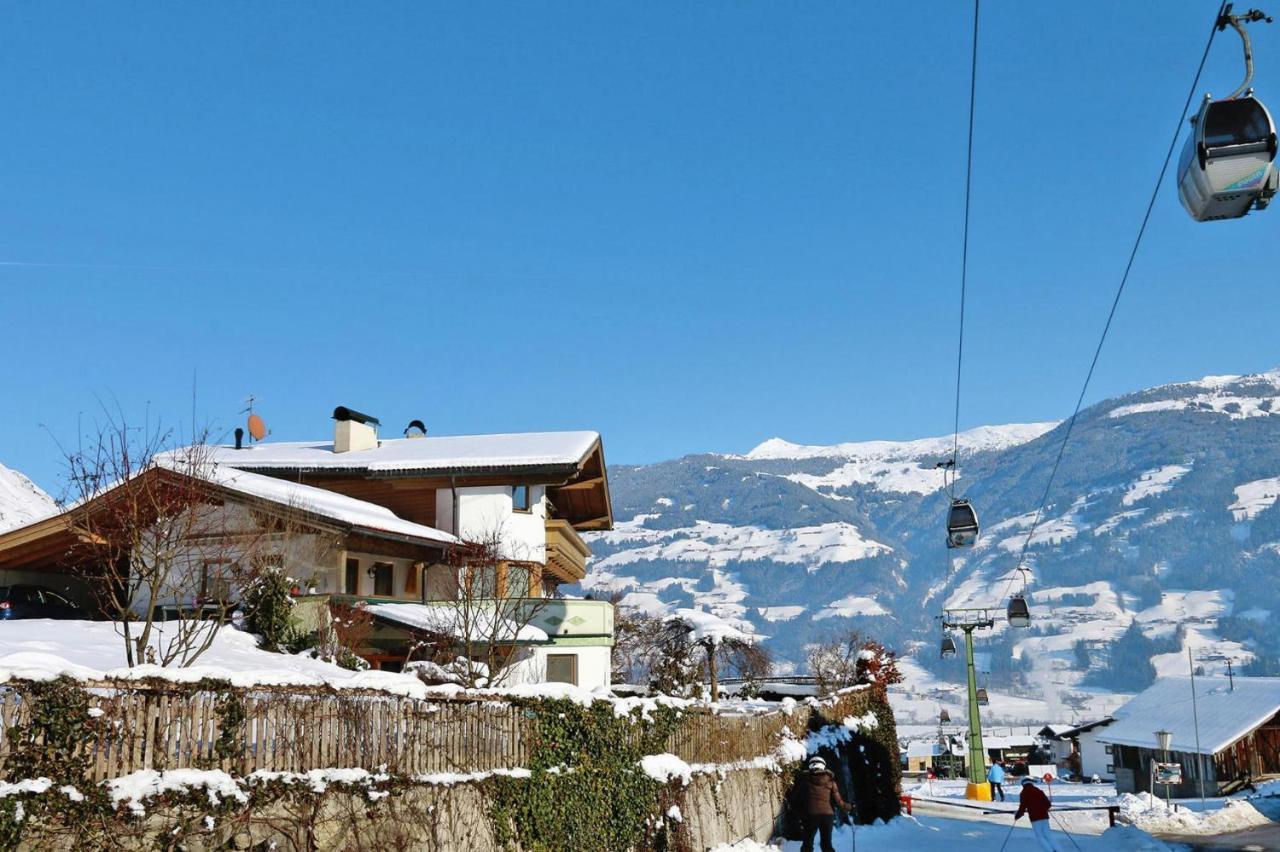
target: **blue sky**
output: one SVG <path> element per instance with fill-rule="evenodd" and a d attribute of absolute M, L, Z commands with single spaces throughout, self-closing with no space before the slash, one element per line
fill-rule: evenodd
<path fill-rule="evenodd" d="M 417 416 L 435 433 L 598 428 L 612 462 L 643 462 L 704 450 L 742 451 L 773 435 L 804 442 L 926 436 L 950 431 L 961 225 L 970 5 L 920 2 L 895 11 L 874 3 L 120 4 L 7 3 L 0 12 L 0 108 L 8 127 L 0 160 L 0 281 L 6 342 L 0 460 L 56 490 L 60 451 L 102 399 L 176 423 L 196 417 L 229 431 L 250 392 L 279 440 L 326 436 L 336 403 L 380 415 L 389 435 Z M 1068 414 L 1217 4 L 1204 2 L 1116 5 L 985 3 L 982 25 L 963 425 L 1056 418 Z M 1229 223 L 1191 223 L 1166 184 L 1090 399 L 1162 382 L 1275 367 L 1280 210 Z M 1242 74 L 1238 43 L 1229 32 L 1217 41 L 1201 88 L 1226 95 Z M 1259 94 L 1280 96 L 1280 27 L 1255 26 Z"/>

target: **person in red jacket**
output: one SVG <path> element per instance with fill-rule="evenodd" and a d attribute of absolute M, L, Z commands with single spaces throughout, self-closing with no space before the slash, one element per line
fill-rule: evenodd
<path fill-rule="evenodd" d="M 1019 807 L 1015 815 L 1015 822 L 1026 812 L 1029 816 L 1034 834 L 1041 847 L 1048 852 L 1061 852 L 1050 834 L 1049 816 L 1052 805 L 1046 794 L 1037 787 L 1030 777 L 1024 777 L 1021 782 L 1021 790 L 1019 798 Z"/>

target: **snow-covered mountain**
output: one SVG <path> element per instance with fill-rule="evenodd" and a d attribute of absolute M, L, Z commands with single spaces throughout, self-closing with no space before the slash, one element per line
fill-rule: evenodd
<path fill-rule="evenodd" d="M 52 514 L 56 511 L 55 501 L 26 476 L 0 464 L 0 532 L 17 527 Z"/>
<path fill-rule="evenodd" d="M 1150 676 L 1146 659 L 1161 673 L 1184 672 L 1188 644 L 1211 673 L 1230 659 L 1259 671 L 1280 667 L 1280 631 L 1273 630 L 1280 597 L 1280 371 L 1239 377 L 1218 376 L 1155 388 L 1094 405 L 1079 418 L 1041 525 L 1026 539 L 1063 432 L 1056 422 L 984 427 L 961 434 L 959 491 L 974 500 L 984 525 L 977 547 L 949 555 L 942 541 L 947 499 L 936 463 L 951 455 L 952 436 L 900 442 L 873 441 L 814 448 L 772 438 L 744 455 L 709 454 L 643 466 L 616 466 L 609 471 L 618 527 L 591 539 L 597 557 L 583 588 L 598 595 L 622 593 L 624 603 L 658 612 L 685 605 L 705 608 L 758 635 L 785 661 L 802 666 L 805 644 L 853 624 L 914 655 L 921 710 L 934 714 L 962 672 L 958 661 L 938 661 L 936 616 L 944 606 L 1003 606 L 1010 592 L 1023 588 L 1015 569 L 1026 546 L 1033 628 L 1013 632 L 1002 622 L 982 643 L 980 660 L 1008 718 L 1045 718 L 1037 706 L 1106 710 L 1108 690 L 1137 690 Z"/>

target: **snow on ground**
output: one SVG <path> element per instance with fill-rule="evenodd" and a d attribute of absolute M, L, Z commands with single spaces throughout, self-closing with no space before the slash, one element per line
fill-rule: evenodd
<path fill-rule="evenodd" d="M 1276 394 L 1280 385 L 1280 369 L 1267 372 L 1242 376 L 1208 376 L 1196 381 L 1169 385 L 1154 390 L 1189 388 L 1198 392 L 1171 399 L 1167 399 L 1116 407 L 1109 413 L 1109 417 L 1121 417 L 1150 412 L 1183 410 L 1223 415 L 1235 420 L 1267 416 L 1280 412 L 1280 397 Z"/>
<path fill-rule="evenodd" d="M 1143 525 L 1148 528 L 1162 525 L 1175 520 L 1192 517 L 1194 513 L 1188 509 L 1173 509 L 1163 511 L 1156 515 Z"/>
<path fill-rule="evenodd" d="M 1272 507 L 1280 496 L 1280 476 L 1252 481 L 1238 486 L 1234 490 L 1236 500 L 1227 507 L 1237 522 L 1251 520 L 1264 511 Z"/>
<path fill-rule="evenodd" d="M 880 458 L 920 458 L 950 456 L 953 444 L 953 435 L 903 441 L 886 440 L 842 443 L 833 445 L 799 445 L 777 438 L 767 440 L 746 454 L 747 459 Z M 971 452 L 1005 449 L 1034 440 L 1058 425 L 1056 421 L 1052 422 L 984 426 L 962 432 L 959 436 L 960 449 Z"/>
<path fill-rule="evenodd" d="M 1142 473 L 1137 480 L 1128 489 L 1122 499 L 1122 504 L 1127 507 L 1147 498 L 1169 491 L 1175 482 L 1191 470 L 1188 465 L 1167 465 Z"/>
<path fill-rule="evenodd" d="M 195 665 L 184 668 L 161 668 L 152 664 L 126 668 L 125 645 L 111 622 L 31 619 L 15 621 L 0 621 L 0 673 L 10 676 L 41 678 L 63 673 L 79 678 L 117 677 L 135 679 L 159 675 L 192 683 L 204 677 L 229 680 L 236 685 L 331 685 L 337 687 L 384 689 L 401 694 L 418 694 L 424 685 L 414 676 L 378 671 L 353 672 L 307 656 L 278 654 L 261 650 L 252 635 L 228 626 L 219 631 L 211 647 L 198 658 Z M 158 630 L 153 646 L 162 642 Z"/>
<path fill-rule="evenodd" d="M 1030 537 L 1030 546 L 1046 545 L 1057 545 L 1076 537 L 1084 525 L 1070 512 L 1060 517 L 1043 519 Z M 1027 537 L 1020 533 L 1001 540 L 998 546 L 1010 554 L 1019 554 L 1027 542 Z"/>
<path fill-rule="evenodd" d="M 1271 824 L 1271 820 L 1258 811 L 1250 802 L 1241 800 L 1212 801 L 1208 810 L 1201 811 L 1185 803 L 1173 802 L 1173 807 L 1168 806 L 1164 800 L 1146 793 L 1136 795 L 1123 794 L 1118 797 L 1122 819 L 1148 832 L 1173 835 L 1213 835 Z"/>
<path fill-rule="evenodd" d="M 888 611 L 877 602 L 873 597 L 850 595 L 831 602 L 812 616 L 814 621 L 834 617 L 877 616 L 889 615 Z"/>
<path fill-rule="evenodd" d="M 699 520 L 692 526 L 673 529 L 648 528 L 643 523 L 653 515 L 639 515 L 631 521 L 617 523 L 613 530 L 591 536 L 591 543 L 625 548 L 593 562 L 592 572 L 606 571 L 637 562 L 656 560 L 687 562 L 702 562 L 714 567 L 722 567 L 731 562 L 770 560 L 787 564 L 807 564 L 811 573 L 830 563 L 851 562 L 893 552 L 889 546 L 863 537 L 858 528 L 849 523 L 839 522 L 781 530 L 772 530 L 754 526 L 739 526 Z"/>
<path fill-rule="evenodd" d="M 52 515 L 57 511 L 57 506 L 53 499 L 22 473 L 0 465 L 0 533 Z"/>
<path fill-rule="evenodd" d="M 1038 848 L 1025 817 L 1010 829 L 1011 821 L 996 823 L 957 819 L 921 814 L 913 817 L 901 816 L 887 823 L 856 827 L 840 826 L 833 835 L 833 845 L 838 850 L 855 849 L 859 852 L 896 852 L 938 850 L 949 852 L 993 852 L 1000 849 L 1021 850 Z M 1119 825 L 1100 836 L 1073 834 L 1070 840 L 1055 826 L 1055 839 L 1063 849 L 1078 849 L 1082 852 L 1170 852 L 1187 848 L 1164 843 L 1133 827 Z M 736 844 L 717 847 L 713 852 L 798 852 L 801 846 L 799 840 L 767 844 L 745 839 Z"/>
<path fill-rule="evenodd" d="M 1031 674 L 1034 686 L 1031 695 L 1015 695 L 988 687 L 989 705 L 982 709 L 983 731 L 992 734 L 1032 734 L 1047 722 L 1072 723 L 1105 716 L 1128 700 L 1131 695 L 1097 690 L 1081 691 L 1075 685 L 1080 675 L 1055 681 L 1056 670 L 1043 671 L 1037 667 Z M 947 734 L 961 734 L 965 727 L 967 697 L 962 684 L 938 679 L 919 665 L 913 658 L 899 658 L 899 668 L 904 677 L 904 682 L 889 688 L 889 699 L 897 719 L 900 740 L 936 740 L 939 710 L 946 708 L 953 722 L 945 729 Z"/>
<path fill-rule="evenodd" d="M 764 442 L 742 457 L 749 460 L 767 460 L 844 459 L 846 463 L 823 475 L 793 474 L 785 478 L 805 486 L 826 497 L 837 497 L 832 491 L 855 484 L 869 485 L 882 492 L 930 494 L 943 488 L 942 477 L 935 465 L 938 460 L 949 456 L 953 450 L 953 435 L 902 442 L 873 441 L 821 446 L 798 445 L 776 438 Z M 973 452 L 1004 449 L 1034 440 L 1056 426 L 1056 422 L 981 427 L 959 434 L 959 446 L 962 451 Z"/>
<path fill-rule="evenodd" d="M 757 610 L 762 618 L 770 622 L 783 622 L 795 619 L 805 612 L 806 607 L 802 606 L 771 606 L 767 607 L 759 607 Z"/>
<path fill-rule="evenodd" d="M 1096 527 L 1093 531 L 1095 536 L 1100 536 L 1108 533 L 1120 526 L 1123 522 L 1141 517 L 1147 513 L 1146 507 L 1122 512 L 1110 517 Z"/>

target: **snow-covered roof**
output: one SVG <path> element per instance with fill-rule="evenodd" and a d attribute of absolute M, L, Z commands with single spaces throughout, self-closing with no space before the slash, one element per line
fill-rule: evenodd
<path fill-rule="evenodd" d="M 544 630 L 530 624 L 522 623 L 511 613 L 497 613 L 495 608 L 475 605 L 463 616 L 458 604 L 449 602 L 423 604 L 405 603 L 368 603 L 367 608 L 375 617 L 414 629 L 463 638 L 468 631 L 472 642 L 495 640 L 507 642 L 548 642 L 550 637 Z"/>
<path fill-rule="evenodd" d="M 1109 716 L 1104 718 L 1088 722 L 1083 723 L 1074 727 L 1058 732 L 1058 738 L 1066 740 L 1111 724 L 1116 720 Z"/>
<path fill-rule="evenodd" d="M 211 448 L 211 460 L 221 465 L 255 470 L 282 469 L 305 471 L 331 471 L 354 470 L 392 474 L 402 472 L 435 473 L 538 468 L 578 465 L 599 441 L 599 433 L 592 431 L 551 432 L 409 438 L 381 440 L 375 449 L 335 453 L 332 441 L 276 442 L 254 444 L 239 450 L 227 445 Z"/>
<path fill-rule="evenodd" d="M 1192 753 L 1215 754 L 1280 712 L 1280 678 L 1235 677 L 1233 689 L 1227 677 L 1195 677 L 1196 705 L 1193 709 L 1191 678 L 1171 677 L 1160 679 L 1115 712 L 1116 722 L 1100 731 L 1097 737 L 1100 742 L 1149 748 L 1156 748 L 1155 731 L 1166 730 L 1172 733 L 1172 750 Z M 1196 710 L 1199 723 L 1199 750 L 1196 746 Z"/>
<path fill-rule="evenodd" d="M 384 533 L 441 544 L 455 543 L 459 540 L 451 534 L 432 527 L 402 519 L 385 507 L 324 489 L 223 466 L 211 466 L 201 472 L 200 476 L 214 485 L 244 495 L 266 500 L 359 529 L 376 533 Z M 171 470 L 178 469 L 177 465 L 160 458 L 157 463 Z"/>
<path fill-rule="evenodd" d="M 1031 735 L 1007 735 L 997 736 L 984 734 L 982 738 L 983 747 L 987 749 L 1009 749 L 1030 748 L 1036 746 L 1036 738 Z"/>

